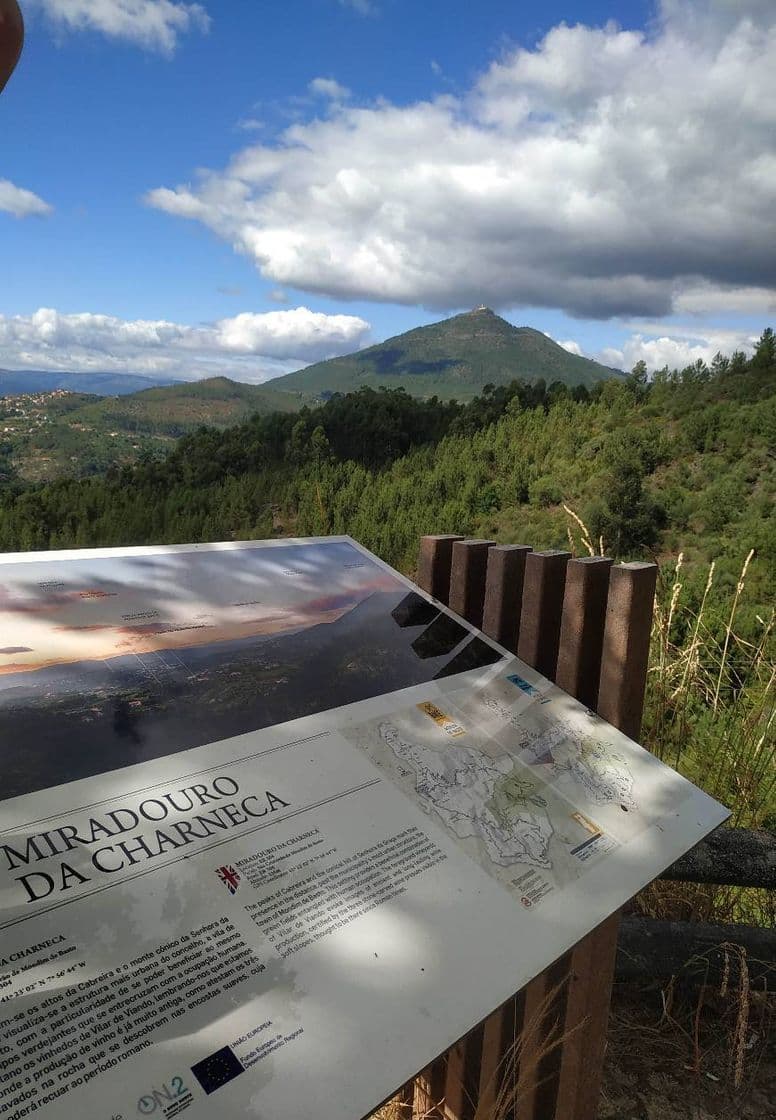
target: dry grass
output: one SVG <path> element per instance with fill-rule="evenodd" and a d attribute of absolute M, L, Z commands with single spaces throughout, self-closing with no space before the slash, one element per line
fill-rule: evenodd
<path fill-rule="evenodd" d="M 576 530 L 572 529 L 571 525 L 567 526 L 567 535 L 571 554 L 576 557 L 579 551 L 575 534 L 577 529 L 580 533 L 581 549 L 592 557 L 605 556 L 605 549 L 603 536 L 599 536 L 596 549 L 592 540 L 590 532 L 582 519 L 575 511 L 563 503 L 562 508 L 575 525 Z"/>
<path fill-rule="evenodd" d="M 714 588 L 715 566 L 712 562 L 698 609 L 693 609 L 683 601 L 682 556 L 677 559 L 671 582 L 656 605 L 643 734 L 646 747 L 732 809 L 731 826 L 751 828 L 773 827 L 776 817 L 776 657 L 774 649 L 774 616 L 756 619 L 757 631 L 745 639 L 738 633 L 736 624 L 746 591 L 746 577 L 753 554 L 749 552 L 728 602 L 718 593 L 710 610 Z M 646 912 L 659 917 L 776 925 L 776 902 L 767 892 L 740 888 L 658 882 L 643 893 L 640 900 Z"/>
<path fill-rule="evenodd" d="M 662 991 L 636 985 L 620 985 L 616 991 L 609 1033 L 609 1045 L 599 1117 L 603 1120 L 621 1120 L 635 1116 L 667 1120 L 763 1120 L 773 1115 L 772 1105 L 776 1095 L 776 1048 L 774 1044 L 774 996 L 752 991 L 742 998 L 743 977 L 739 976 L 725 995 L 707 986 L 691 996 L 679 992 L 679 981 Z"/>
<path fill-rule="evenodd" d="M 540 1070 L 544 1059 L 562 1045 L 579 1029 L 584 1029 L 584 1022 L 564 1032 L 554 1012 L 565 984 L 560 984 L 549 991 L 520 1031 L 506 1047 L 489 1083 L 483 1087 L 479 1100 L 468 1100 L 469 1112 L 475 1120 L 506 1120 L 514 1115 L 518 1105 L 541 1084 Z M 404 1087 L 397 1096 L 372 1115 L 374 1120 L 454 1120 L 444 1096 L 437 1100 L 430 1099 L 427 1080 L 421 1076 L 416 1082 Z M 462 1085 L 456 1084 L 456 1096 L 460 1095 Z"/>
<path fill-rule="evenodd" d="M 642 738 L 643 745 L 732 810 L 731 827 L 776 829 L 776 616 L 754 616 L 747 600 L 747 579 L 755 553 L 748 551 L 732 592 L 725 593 L 717 584 L 717 563 L 711 562 L 700 598 L 692 592 L 693 576 L 685 587 L 684 556 L 680 553 L 674 566 L 661 574 L 654 616 Z M 655 917 L 730 922 L 776 926 L 776 898 L 757 889 L 658 882 L 641 894 L 640 903 L 645 912 Z M 572 554 L 603 555 L 603 540 L 596 548 L 586 524 L 573 509 L 563 506 L 569 519 L 568 536 Z M 747 616 L 739 626 L 744 608 Z"/>

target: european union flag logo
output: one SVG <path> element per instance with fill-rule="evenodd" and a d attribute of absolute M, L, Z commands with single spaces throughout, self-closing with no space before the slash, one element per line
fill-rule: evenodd
<path fill-rule="evenodd" d="M 210 1094 L 244 1072 L 244 1067 L 229 1046 L 225 1046 L 191 1067 L 192 1072 L 206 1094 Z"/>

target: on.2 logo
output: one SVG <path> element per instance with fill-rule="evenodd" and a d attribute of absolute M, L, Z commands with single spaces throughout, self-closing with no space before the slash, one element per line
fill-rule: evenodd
<path fill-rule="evenodd" d="M 153 1114 L 159 1108 L 163 1109 L 187 1093 L 188 1091 L 181 1076 L 174 1076 L 168 1085 L 164 1083 L 161 1089 L 153 1089 L 139 1098 L 137 1107 L 140 1114 L 146 1116 Z"/>

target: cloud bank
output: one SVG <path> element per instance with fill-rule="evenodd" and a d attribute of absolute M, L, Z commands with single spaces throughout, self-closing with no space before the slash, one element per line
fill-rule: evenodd
<path fill-rule="evenodd" d="M 42 10 L 50 22 L 57 28 L 67 32 L 90 31 L 101 33 L 110 38 L 127 41 L 146 49 L 170 55 L 174 52 L 179 36 L 194 30 L 206 32 L 210 24 L 210 19 L 204 7 L 198 3 L 185 3 L 178 0 L 33 0 L 33 5 Z"/>
<path fill-rule="evenodd" d="M 128 320 L 90 312 L 67 314 L 43 307 L 30 316 L 0 316 L 0 368 L 93 372 L 165 373 L 192 380 L 221 375 L 257 384 L 313 362 L 354 351 L 372 341 L 370 324 L 356 315 L 329 315 L 300 307 L 262 313 L 245 312 L 199 327 L 162 320 Z M 598 352 L 588 352 L 574 339 L 556 341 L 570 353 L 592 357 L 604 364 L 627 370 L 643 358 L 650 370 L 664 367 L 683 368 L 700 358 L 709 363 L 718 351 L 729 354 L 738 349 L 752 353 L 757 336 L 736 330 L 701 330 L 692 325 L 671 325 L 669 338 L 662 323 L 631 324 L 632 334 L 619 348 L 608 347 Z"/>
<path fill-rule="evenodd" d="M 645 323 L 628 338 L 621 348 L 608 347 L 595 357 L 606 364 L 629 370 L 639 361 L 643 360 L 650 371 L 667 367 L 671 369 L 681 369 L 700 360 L 710 364 L 718 352 L 729 356 L 735 351 L 741 351 L 750 356 L 753 352 L 758 336 L 744 331 L 720 329 L 699 331 L 696 325 L 672 325 L 668 328 L 658 323 Z"/>
<path fill-rule="evenodd" d="M 333 297 L 423 305 L 441 311 L 485 303 L 497 307 L 555 307 L 577 317 L 662 316 L 695 299 L 694 313 L 737 307 L 749 289 L 770 298 L 776 291 L 776 10 L 770 0 L 664 0 L 651 32 L 560 24 L 533 49 L 515 48 L 486 70 L 463 97 L 442 96 L 408 105 L 328 101 L 326 117 L 291 126 L 273 141 L 244 147 L 224 169 L 200 173 L 194 183 L 150 190 L 146 203 L 173 215 L 200 222 L 254 261 L 262 275 L 277 284 Z"/>
<path fill-rule="evenodd" d="M 44 216 L 51 214 L 53 207 L 31 191 L 17 186 L 7 179 L 0 179 L 0 212 L 7 212 L 18 218 L 28 217 L 33 215 Z"/>
<path fill-rule="evenodd" d="M 89 313 L 65 314 L 45 307 L 28 316 L 0 316 L 0 367 L 28 369 L 162 373 L 193 379 L 223 374 L 242 381 L 257 383 L 312 362 L 357 349 L 367 338 L 371 326 L 361 318 L 347 315 L 328 315 L 301 307 L 264 313 L 245 312 L 207 326 L 189 326 L 161 320 L 124 320 L 108 315 Z"/>

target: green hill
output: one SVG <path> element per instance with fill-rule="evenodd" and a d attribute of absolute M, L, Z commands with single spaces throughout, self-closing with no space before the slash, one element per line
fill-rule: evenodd
<path fill-rule="evenodd" d="M 82 409 L 71 418 L 83 423 L 117 428 L 126 431 L 178 436 L 203 424 L 223 428 L 236 423 L 255 413 L 286 412 L 296 411 L 302 404 L 300 394 L 263 386 L 238 383 L 223 376 L 205 380 L 149 389 L 123 397 L 106 397 Z"/>
<path fill-rule="evenodd" d="M 70 475 L 78 476 L 100 474 L 114 464 L 130 463 L 147 453 L 167 452 L 177 439 L 203 425 L 223 429 L 239 423 L 254 415 L 294 412 L 302 406 L 301 395 L 236 382 L 220 377 L 197 382 L 181 382 L 121 396 L 100 397 L 64 392 L 0 400 L 0 417 L 14 406 L 24 411 L 22 417 L 12 416 L 0 448 L 10 453 L 11 466 L 23 480 L 35 482 Z"/>
<path fill-rule="evenodd" d="M 541 332 L 529 327 L 515 327 L 489 309 L 484 307 L 415 329 L 353 354 L 318 363 L 266 383 L 267 388 L 297 392 L 323 399 L 335 392 L 346 393 L 366 387 L 403 388 L 416 397 L 467 400 L 477 396 L 486 384 L 505 385 L 516 379 L 535 382 L 543 378 L 548 385 L 557 381 L 571 387 L 581 385 L 589 386 L 602 379 L 623 376 L 622 372 L 570 353 Z"/>

